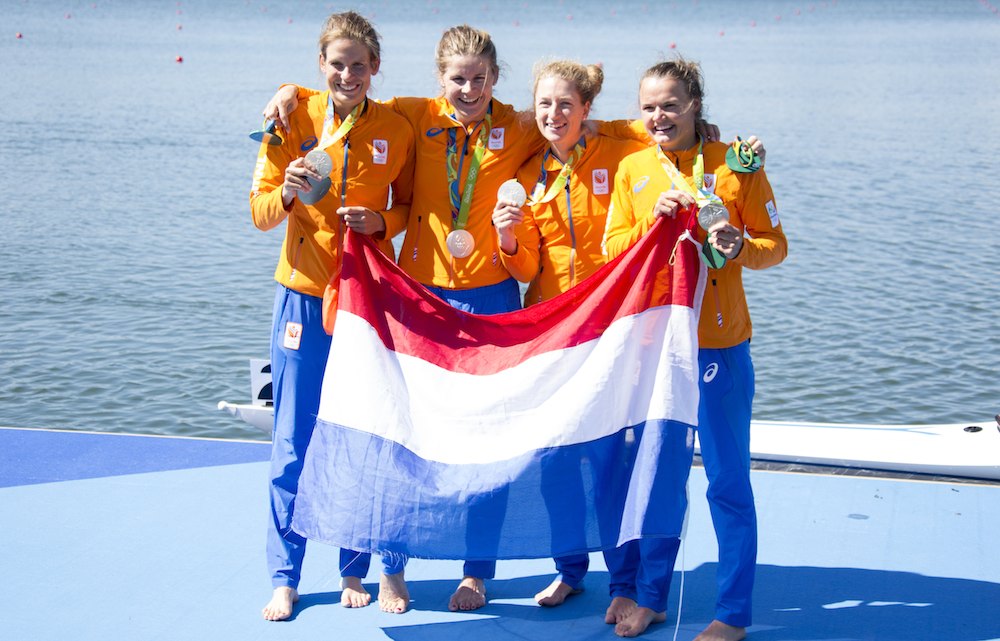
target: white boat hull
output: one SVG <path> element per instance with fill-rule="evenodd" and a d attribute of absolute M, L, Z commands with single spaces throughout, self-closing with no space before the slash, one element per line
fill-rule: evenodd
<path fill-rule="evenodd" d="M 222 401 L 218 403 L 218 410 L 229 412 L 233 416 L 261 430 L 270 435 L 273 429 L 273 423 L 274 419 L 273 406 L 267 405 L 235 404 Z"/>
<path fill-rule="evenodd" d="M 933 475 L 1000 480 L 1000 426 L 994 421 L 973 423 L 920 425 L 840 424 L 797 422 L 753 421 L 751 427 L 751 457 L 755 460 L 880 470 Z"/>

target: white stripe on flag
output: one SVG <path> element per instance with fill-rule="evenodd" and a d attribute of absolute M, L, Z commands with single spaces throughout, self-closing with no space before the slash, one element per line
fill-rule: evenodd
<path fill-rule="evenodd" d="M 402 445 L 424 460 L 446 463 L 486 463 L 509 460 L 525 453 L 554 446 L 588 442 L 649 420 L 666 419 L 690 425 L 697 424 L 697 313 L 689 307 L 668 305 L 616 320 L 599 339 L 563 350 L 540 354 L 504 371 L 485 376 L 448 371 L 425 361 L 386 349 L 376 332 L 364 319 L 348 313 L 338 313 L 323 388 L 318 420 L 377 435 Z"/>

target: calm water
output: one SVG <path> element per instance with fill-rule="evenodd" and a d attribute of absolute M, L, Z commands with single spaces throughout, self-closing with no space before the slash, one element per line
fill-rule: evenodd
<path fill-rule="evenodd" d="M 981 0 L 930 1 L 842 0 L 837 2 L 713 0 L 636 3 L 577 0 L 501 4 L 428 0 L 411 3 L 369 2 L 354 6 L 374 20 L 384 38 L 382 74 L 375 84 L 375 97 L 434 94 L 433 45 L 445 27 L 465 21 L 493 32 L 507 69 L 496 95 L 522 108 L 529 104 L 531 62 L 546 55 L 604 62 L 607 79 L 594 116 L 633 118 L 638 77 L 672 46 L 704 64 L 709 115 L 725 135 L 757 133 L 768 143 L 768 168 L 790 244 L 789 260 L 777 268 L 745 276 L 756 326 L 754 350 L 758 373 L 757 418 L 832 421 L 931 423 L 984 419 L 1000 411 L 1000 275 L 996 218 L 1000 193 L 1000 18 Z M 279 82 L 319 85 L 315 42 L 324 17 L 346 6 L 297 2 L 98 2 L 6 0 L 0 33 L 0 156 L 3 160 L 0 198 L 0 425 L 256 438 L 260 435 L 214 408 L 218 401 L 249 398 L 247 358 L 267 356 L 274 267 L 282 232 L 261 233 L 251 226 L 246 198 L 257 147 L 245 135 L 259 124 L 259 111 Z"/>

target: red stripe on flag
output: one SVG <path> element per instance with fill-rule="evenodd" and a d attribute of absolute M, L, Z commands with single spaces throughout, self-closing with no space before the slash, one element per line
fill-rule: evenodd
<path fill-rule="evenodd" d="M 678 242 L 679 234 L 694 225 L 694 220 L 661 219 L 636 245 L 583 282 L 562 295 L 523 310 L 491 316 L 476 315 L 454 309 L 411 278 L 379 251 L 367 237 L 351 232 L 346 237 L 338 310 L 364 318 L 375 330 L 388 349 L 418 358 L 452 371 L 474 374 L 491 374 L 510 368 L 533 356 L 585 343 L 599 337 L 613 321 L 663 305 L 693 306 L 700 272 L 696 246 L 690 242 Z"/>

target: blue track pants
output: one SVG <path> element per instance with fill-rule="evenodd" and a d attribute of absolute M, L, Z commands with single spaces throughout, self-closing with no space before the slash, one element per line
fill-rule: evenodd
<path fill-rule="evenodd" d="M 306 540 L 291 529 L 294 505 L 306 449 L 314 429 L 331 339 L 322 327 L 322 299 L 294 291 L 278 284 L 274 303 L 271 344 L 271 364 L 275 419 L 273 431 L 270 471 L 270 518 L 267 529 L 266 556 L 273 587 L 298 587 L 306 545 Z M 367 576 L 371 555 L 342 549 L 340 555 L 341 576 Z M 396 555 L 383 558 L 383 573 L 390 574 L 401 572 L 405 564 L 405 558 Z"/>

